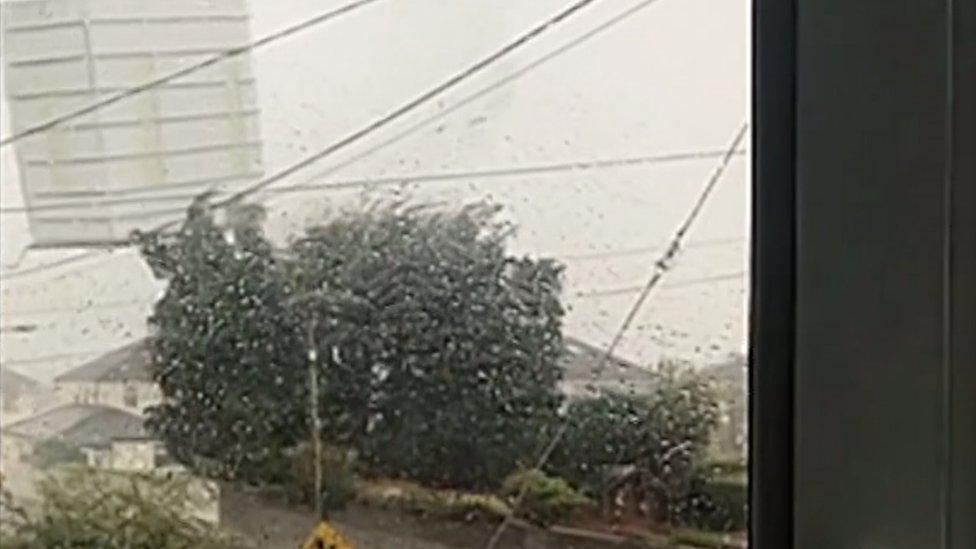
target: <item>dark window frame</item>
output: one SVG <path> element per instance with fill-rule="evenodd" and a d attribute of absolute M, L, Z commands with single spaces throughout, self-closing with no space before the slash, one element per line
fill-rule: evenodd
<path fill-rule="evenodd" d="M 752 229 L 751 286 L 749 352 L 749 424 L 750 484 L 749 527 L 750 547 L 757 549 L 780 549 L 793 546 L 793 411 L 796 212 L 795 204 L 796 74 L 796 7 L 794 1 L 753 0 L 753 18 Z"/>
<path fill-rule="evenodd" d="M 976 263 L 976 61 L 976 0 L 947 0 L 938 4 L 924 4 L 917 0 L 901 0 L 894 4 L 818 3 L 811 0 L 753 0 L 753 238 L 750 349 L 750 546 L 754 549 L 820 548 L 810 535 L 811 513 L 844 518 L 847 525 L 825 535 L 847 547 L 862 547 L 868 540 L 849 539 L 848 533 L 919 527 L 942 530 L 937 549 L 976 548 L 976 525 L 970 520 L 976 505 L 976 468 L 972 467 L 976 440 Z M 807 220 L 803 227 L 823 227 L 823 223 L 809 223 L 811 213 L 823 216 L 823 206 L 797 201 L 825 182 L 808 174 L 810 164 L 798 165 L 798 141 L 820 162 L 841 163 L 841 146 L 800 135 L 798 120 L 844 111 L 844 87 L 853 81 L 860 98 L 872 93 L 889 102 L 896 97 L 914 117 L 944 117 L 944 143 L 921 142 L 910 152 L 940 167 L 946 177 L 919 176 L 919 171 L 875 170 L 903 150 L 892 149 L 891 143 L 864 143 L 861 158 L 845 157 L 860 174 L 885 173 L 903 201 L 907 185 L 942 185 L 945 198 L 941 239 L 943 265 L 924 266 L 928 274 L 942 269 L 943 340 L 931 344 L 942 353 L 945 376 L 939 392 L 919 393 L 919 403 L 872 396 L 869 410 L 846 388 L 835 402 L 826 402 L 829 392 L 808 390 L 798 401 L 799 378 L 811 380 L 810 359 L 802 376 L 797 364 L 798 288 L 798 244 L 817 245 L 817 238 L 800 238 L 798 215 Z M 898 407 L 941 405 L 944 448 L 919 447 L 909 432 L 896 451 L 929 455 L 937 451 L 942 503 L 940 512 L 915 525 L 910 514 L 862 508 L 869 516 L 849 515 L 855 507 L 841 500 L 831 509 L 809 507 L 810 494 L 824 488 L 809 483 L 810 461 L 843 469 L 849 478 L 885 457 L 881 449 L 865 443 L 847 450 L 846 461 L 838 461 L 838 434 L 797 432 L 799 417 L 816 420 L 818 411 L 841 405 L 847 414 L 902 412 Z M 913 128 L 902 120 L 887 120 L 874 116 L 832 119 L 862 135 L 911 134 Z M 945 66 L 944 79 L 922 88 L 912 66 L 922 62 Z M 920 488 L 932 491 L 917 478 L 891 478 L 891 492 L 908 501 Z M 919 32 L 916 12 L 926 14 L 925 45 L 892 38 Z M 903 383 L 926 365 L 902 364 L 903 371 L 890 374 L 893 383 Z M 855 260 L 842 270 L 870 277 L 876 269 Z M 808 477 L 797 477 L 797 447 L 802 439 Z M 871 54 L 881 66 L 878 75 L 857 74 Z M 883 231 L 855 233 L 897 250 Z M 859 316 L 872 320 L 871 331 L 886 330 L 884 313 L 863 314 Z M 798 28 L 811 32 L 810 19 L 817 19 L 820 35 L 798 42 Z M 874 203 L 865 210 L 882 213 L 876 225 L 897 228 Z M 835 79 L 836 102 L 827 96 L 823 77 Z M 843 284 L 835 290 L 817 288 L 817 294 L 836 301 Z M 798 59 L 816 60 L 816 71 L 800 70 Z M 838 196 L 836 202 L 850 213 L 851 196 Z M 887 272 L 889 286 L 893 280 L 913 276 L 897 271 Z M 943 29 L 937 30 L 931 14 L 941 9 Z M 829 482 L 832 468 L 813 476 Z M 833 451 L 811 443 L 819 438 L 833 447 Z M 813 49 L 828 39 L 831 51 Z M 867 367 L 846 360 L 850 367 L 862 372 Z M 944 91 L 941 108 L 931 98 Z M 934 230 L 922 235 L 937 243 Z M 880 386 L 881 393 L 898 393 L 890 387 Z M 808 526 L 804 534 L 795 527 L 803 521 Z M 800 107 L 797 101 L 800 94 L 808 99 Z M 837 336 L 851 338 L 838 328 Z M 832 254 L 843 262 L 844 253 Z"/>

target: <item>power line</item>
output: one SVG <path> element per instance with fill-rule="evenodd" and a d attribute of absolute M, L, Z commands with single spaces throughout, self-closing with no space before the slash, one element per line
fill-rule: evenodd
<path fill-rule="evenodd" d="M 106 310 L 129 309 L 137 307 L 144 307 L 152 304 L 152 300 L 131 299 L 133 300 L 118 300 L 101 303 L 80 305 L 76 307 L 54 307 L 14 310 L 5 310 L 3 313 L 5 317 L 18 317 L 33 316 L 69 312 L 82 312 L 100 310 Z M 683 287 L 723 281 L 740 279 L 746 275 L 745 270 L 717 275 L 689 279 L 662 285 L 661 289 Z M 569 297 L 582 298 L 594 298 L 610 296 L 632 294 L 640 291 L 643 286 L 630 286 L 619 288 L 613 288 L 604 290 L 580 291 L 573 293 Z"/>
<path fill-rule="evenodd" d="M 726 155 L 715 170 L 686 218 L 678 228 L 666 250 L 654 264 L 652 274 L 631 307 L 613 338 L 593 370 L 593 382 L 598 381 L 619 344 L 653 289 L 671 269 L 674 260 L 680 251 L 683 239 L 699 215 L 730 162 L 732 155 L 746 134 L 749 123 L 744 123 L 737 132 Z M 526 494 L 527 483 L 519 491 L 510 512 L 499 525 L 486 545 L 486 549 L 493 549 L 516 513 Z M 570 428 L 568 417 L 562 423 L 537 460 L 534 469 L 541 470 L 548 461 L 552 453 Z"/>
<path fill-rule="evenodd" d="M 49 362 L 57 360 L 61 360 L 84 357 L 102 353 L 103 351 L 85 351 L 81 352 L 67 353 L 48 355 L 26 359 L 16 359 L 3 361 L 0 365 L 6 366 L 10 365 L 29 364 L 33 364 Z"/>
<path fill-rule="evenodd" d="M 129 300 L 118 300 L 94 304 L 86 304 L 75 307 L 54 307 L 14 310 L 5 310 L 3 313 L 5 317 L 15 316 L 13 317 L 32 316 L 66 312 L 80 312 L 94 310 L 111 310 L 129 308 L 133 308 L 137 306 L 144 307 L 152 304 L 152 299 L 147 299 L 143 300 L 137 299 Z"/>
<path fill-rule="evenodd" d="M 622 249 L 615 249 L 593 252 L 588 252 L 568 254 L 558 254 L 560 260 L 574 261 L 600 259 L 634 255 L 645 255 L 649 253 L 663 251 L 662 246 L 646 246 L 641 247 Z M 689 243 L 684 246 L 686 249 L 691 248 L 699 248 L 723 246 L 743 243 L 746 239 L 743 237 L 733 237 L 731 238 L 719 238 Z"/>
<path fill-rule="evenodd" d="M 589 161 L 569 162 L 543 165 L 425 174 L 394 176 L 379 178 L 366 178 L 328 183 L 297 185 L 268 191 L 278 194 L 290 193 L 310 190 L 367 187 L 390 185 L 405 185 L 417 183 L 429 183 L 463 180 L 474 178 L 498 178 L 555 173 L 569 171 L 585 171 L 683 161 L 717 158 L 726 154 L 721 150 L 704 150 L 692 152 Z M 735 154 L 744 154 L 743 150 Z"/>
<path fill-rule="evenodd" d="M 105 251 L 99 250 L 93 250 L 84 252 L 59 260 L 31 267 L 25 268 L 9 273 L 2 274 L 0 280 L 9 280 L 45 271 L 84 260 L 93 257 L 100 256 L 105 253 L 113 253 L 109 250 Z"/>
<path fill-rule="evenodd" d="M 6 146 L 22 139 L 51 129 L 71 120 L 90 114 L 122 100 L 142 93 L 226 60 L 234 58 L 297 33 L 303 31 L 380 0 L 358 0 L 263 37 L 251 43 L 225 50 L 201 61 L 127 89 L 108 97 L 78 108 L 0 139 L 0 147 Z"/>
<path fill-rule="evenodd" d="M 660 288 L 664 289 L 681 288 L 691 286 L 733 280 L 742 280 L 748 275 L 747 271 L 733 272 L 704 277 L 682 280 L 667 284 L 663 284 Z"/>
<path fill-rule="evenodd" d="M 225 207 L 261 190 L 289 176 L 354 143 L 389 124 L 471 77 L 477 74 L 514 51 L 522 47 L 597 0 L 578 0 L 545 21 L 537 25 L 494 52 L 431 89 L 419 95 L 387 114 L 319 151 L 250 186 L 214 203 L 214 207 Z M 161 225 L 157 230 L 164 230 L 179 221 L 172 221 Z"/>
<path fill-rule="evenodd" d="M 512 73 L 480 89 L 448 107 L 412 125 L 391 137 L 316 175 L 308 180 L 314 180 L 328 176 L 384 149 L 395 144 L 470 104 L 521 78 L 530 72 L 554 60 L 584 44 L 654 4 L 657 0 L 644 0 L 634 6 L 625 10 L 610 18 L 588 31 L 570 40 Z"/>
<path fill-rule="evenodd" d="M 605 168 L 650 163 L 695 159 L 712 158 L 714 151 L 703 151 L 694 153 L 682 153 L 597 161 L 556 164 L 541 166 L 433 174 L 421 174 L 382 178 L 351 180 L 320 184 L 296 186 L 275 190 L 280 193 L 297 192 L 318 189 L 335 189 L 379 184 L 432 182 L 473 177 L 501 177 L 513 175 L 527 175 L 560 171 Z M 648 246 L 635 248 L 564 254 L 559 253 L 549 254 L 562 260 L 573 261 L 580 261 L 646 254 L 661 250 L 661 246 Z M 9 280 L 52 269 L 101 255 L 103 251 L 96 250 L 85 252 L 56 261 L 3 274 L 0 279 Z M 734 237 L 705 240 L 685 245 L 686 248 L 710 247 L 736 244 L 746 241 L 744 237 Z M 742 151 L 735 151 L 736 156 Z"/>
<path fill-rule="evenodd" d="M 746 274 L 745 270 L 736 272 L 698 278 L 689 279 L 662 285 L 662 289 L 685 287 L 689 286 L 712 283 L 730 280 L 741 280 Z M 632 294 L 642 291 L 643 287 L 639 285 L 612 289 L 576 292 L 571 296 L 577 298 L 596 298 Z"/>
<path fill-rule="evenodd" d="M 280 188 L 268 189 L 270 193 L 279 194 L 303 193 L 311 191 L 426 183 L 446 182 L 479 178 L 501 178 L 554 173 L 570 171 L 586 171 L 676 162 L 719 158 L 727 153 L 723 150 L 702 150 L 698 151 L 588 161 L 568 162 L 541 165 L 420 174 L 407 174 L 377 178 L 362 178 L 339 181 L 296 185 Z M 141 200 L 137 199 L 112 200 L 96 203 L 62 203 L 31 207 L 20 207 L 0 208 L 0 214 L 18 213 L 64 209 L 74 209 L 90 205 L 115 204 L 128 202 L 142 205 L 158 201 L 171 201 L 171 196 L 160 199 Z M 734 153 L 741 156 L 745 151 L 739 150 Z"/>
<path fill-rule="evenodd" d="M 133 300 L 118 300 L 101 303 L 85 304 L 74 307 L 54 307 L 13 310 L 5 310 L 3 313 L 5 317 L 16 317 L 35 316 L 67 312 L 82 312 L 98 310 L 106 310 L 129 309 L 137 307 L 144 307 L 152 304 L 152 300 L 131 299 Z M 744 270 L 736 272 L 684 280 L 660 286 L 664 288 L 675 288 L 736 279 L 740 279 L 747 274 Z M 592 298 L 636 293 L 641 290 L 643 286 L 630 286 L 626 287 L 589 291 L 580 291 L 573 293 L 569 297 L 582 298 Z"/>

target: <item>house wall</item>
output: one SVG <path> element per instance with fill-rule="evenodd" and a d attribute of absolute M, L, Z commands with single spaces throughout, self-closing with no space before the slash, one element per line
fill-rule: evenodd
<path fill-rule="evenodd" d="M 156 467 L 156 454 L 159 443 L 151 440 L 122 440 L 112 442 L 110 461 L 112 469 L 118 471 L 150 471 Z"/>
<path fill-rule="evenodd" d="M 28 439 L 5 432 L 0 435 L 0 468 L 5 471 L 8 469 L 7 464 L 23 463 L 27 462 L 33 453 L 33 443 Z"/>
<path fill-rule="evenodd" d="M 37 407 L 33 400 L 25 395 L 17 394 L 6 397 L 0 396 L 0 424 L 5 424 L 12 423 L 29 416 L 37 411 Z"/>
<path fill-rule="evenodd" d="M 16 503 L 23 505 L 28 505 L 32 502 L 37 500 L 37 482 L 43 478 L 44 472 L 35 467 L 30 458 L 33 451 L 33 445 L 31 441 L 22 437 L 14 436 L 4 432 L 0 434 L 0 469 L 3 475 L 3 489 L 11 495 Z"/>
<path fill-rule="evenodd" d="M 50 395 L 42 396 L 38 393 L 26 392 L 12 392 L 5 395 L 0 394 L 0 425 L 10 424 L 35 414 L 51 404 L 50 399 Z"/>
<path fill-rule="evenodd" d="M 133 413 L 141 415 L 146 408 L 162 402 L 162 395 L 157 385 L 151 382 L 67 382 L 57 383 L 56 392 L 60 401 L 64 403 L 98 404 L 118 408 Z"/>
<path fill-rule="evenodd" d="M 111 462 L 111 451 L 104 448 L 83 448 L 82 451 L 86 458 L 86 462 L 89 467 L 97 469 L 106 469 L 110 468 Z"/>

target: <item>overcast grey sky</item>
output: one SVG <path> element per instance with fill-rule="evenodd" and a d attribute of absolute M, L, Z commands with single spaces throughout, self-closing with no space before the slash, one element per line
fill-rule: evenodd
<path fill-rule="evenodd" d="M 404 174 L 489 169 L 722 149 L 749 115 L 749 2 L 745 0 L 661 0 L 614 29 L 395 144 L 330 174 L 329 169 L 541 56 L 639 1 L 604 0 L 484 73 L 384 131 L 284 183 L 370 178 Z M 265 167 L 272 172 L 343 136 L 458 71 L 566 5 L 568 0 L 388 0 L 255 53 L 253 63 L 259 86 Z M 521 227 L 512 245 L 520 252 L 558 257 L 567 263 L 567 333 L 600 344 L 607 342 L 637 294 L 622 290 L 644 283 L 657 253 L 684 217 L 719 161 L 712 159 L 643 166 L 427 184 L 405 191 L 417 201 L 461 202 L 490 197 Z M 743 349 L 746 276 L 732 276 L 747 268 L 748 160 L 740 155 L 732 163 L 688 239 L 690 244 L 662 285 L 643 308 L 620 353 L 646 362 L 665 355 L 706 361 Z M 40 329 L 31 334 L 3 334 L 2 356 L 14 369 L 46 379 L 88 358 L 145 334 L 144 318 L 160 288 L 131 251 L 122 251 L 67 268 L 3 281 L 3 325 L 37 323 Z M 362 200 L 361 193 L 352 190 L 322 194 L 284 194 L 271 197 L 269 230 L 282 240 L 329 210 Z M 251 0 L 253 34 L 259 36 L 345 2 L 332 0 Z M 30 239 L 23 216 L 5 214 L 1 220 L 4 271 L 8 271 Z M 22 203 L 9 147 L 3 150 L 2 202 L 7 207 Z M 57 259 L 78 251 L 28 253 L 17 269 Z M 622 291 L 602 297 L 575 297 L 578 292 Z M 53 355 L 71 355 L 34 364 L 22 361 Z"/>

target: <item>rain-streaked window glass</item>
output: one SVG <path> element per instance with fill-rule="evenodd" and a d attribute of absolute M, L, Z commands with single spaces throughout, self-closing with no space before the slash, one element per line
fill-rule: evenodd
<path fill-rule="evenodd" d="M 2 1 L 2 371 L 1 394 L 2 547 L 276 549 L 290 547 L 435 548 L 745 547 L 747 477 L 745 366 L 749 187 L 749 1 L 735 0 L 6 0 Z"/>

